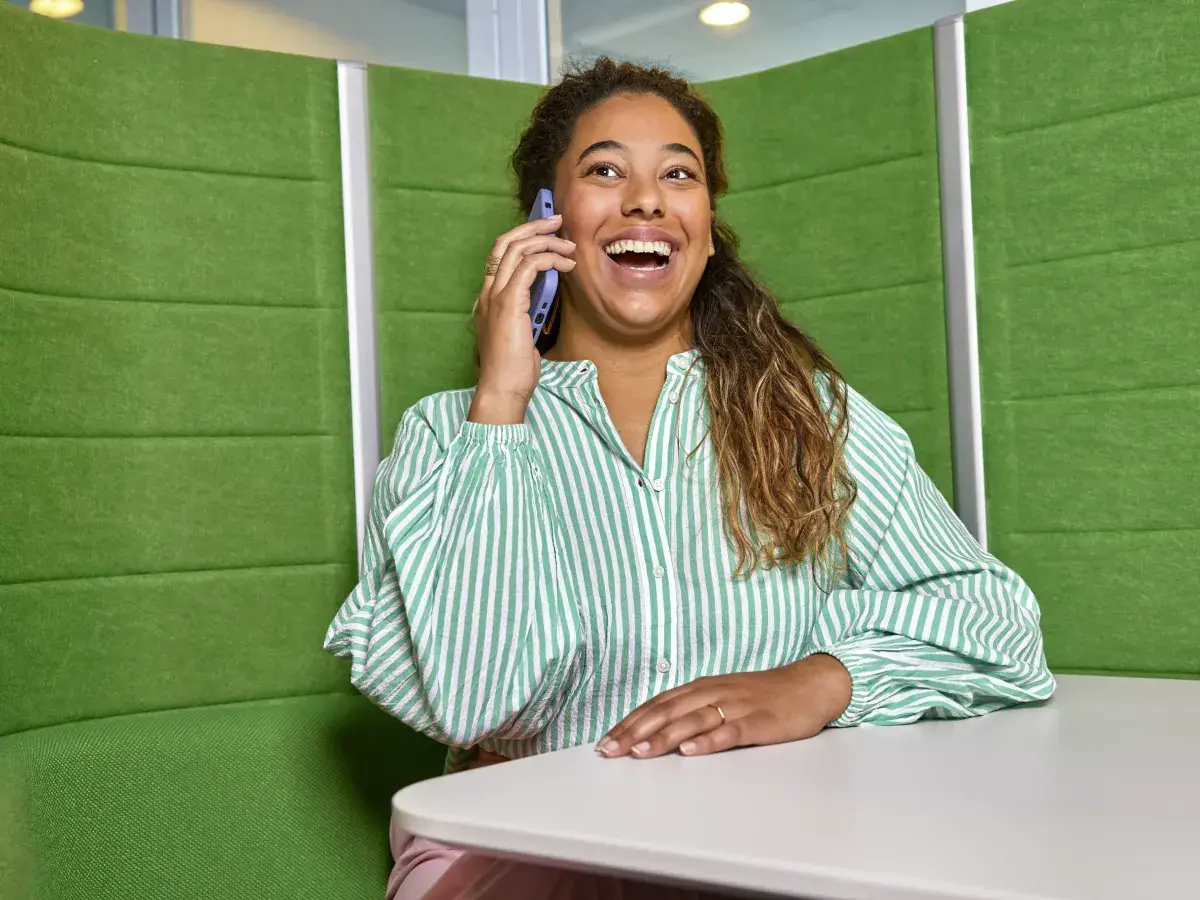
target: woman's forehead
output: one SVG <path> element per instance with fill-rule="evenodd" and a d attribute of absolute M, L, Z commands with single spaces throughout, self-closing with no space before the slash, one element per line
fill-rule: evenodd
<path fill-rule="evenodd" d="M 614 141 L 629 146 L 683 144 L 700 153 L 699 141 L 689 122 L 670 102 L 656 95 L 641 94 L 637 95 L 620 94 L 605 99 L 581 115 L 575 124 L 571 141 L 571 147 L 586 147 L 601 141 Z"/>

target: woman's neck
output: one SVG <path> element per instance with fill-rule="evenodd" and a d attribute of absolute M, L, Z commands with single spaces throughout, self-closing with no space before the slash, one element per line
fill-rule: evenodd
<path fill-rule="evenodd" d="M 683 335 L 683 329 L 674 329 L 659 338 L 648 340 L 642 344 L 620 344 L 605 340 L 589 330 L 568 328 L 565 321 L 555 346 L 546 356 L 553 361 L 590 360 L 596 365 L 599 389 L 613 422 L 630 454 L 638 465 L 642 465 L 651 418 L 666 379 L 667 362 L 673 355 L 691 349 L 691 343 Z"/>
<path fill-rule="evenodd" d="M 676 354 L 691 349 L 692 345 L 678 334 L 640 344 L 615 344 L 601 340 L 590 340 L 561 333 L 555 345 L 547 354 L 545 358 L 555 361 L 570 361 L 587 360 L 594 363 L 602 379 L 607 375 L 623 378 L 643 376 L 650 373 L 662 374 L 669 359 Z"/>
<path fill-rule="evenodd" d="M 693 345 L 688 336 L 690 329 L 686 322 L 653 335 L 640 342 L 617 341 L 599 333 L 584 322 L 581 317 L 566 314 L 555 345 L 545 356 L 553 361 L 570 361 L 587 360 L 594 363 L 601 381 L 653 378 L 661 379 L 664 375 L 667 361 L 675 354 L 691 349 Z"/>

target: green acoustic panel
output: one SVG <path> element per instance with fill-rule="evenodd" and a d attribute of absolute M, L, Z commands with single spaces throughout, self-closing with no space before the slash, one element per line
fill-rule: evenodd
<path fill-rule="evenodd" d="M 987 434 L 996 459 L 990 468 L 998 501 L 990 518 L 1002 534 L 1074 533 L 1081 536 L 1104 532 L 1200 530 L 1200 493 L 1191 487 L 1191 479 L 1200 477 L 1200 462 L 1195 458 L 1200 437 L 1200 391 L 1188 386 L 1129 393 L 1092 393 L 990 403 Z"/>
<path fill-rule="evenodd" d="M 982 11 L 971 16 L 967 33 L 972 127 L 989 134 L 1018 132 L 1067 123 L 1200 93 L 1200 47 L 1192 39 L 1200 25 L 1200 7 L 1192 0 L 1156 0 L 1152 3 L 1131 3 L 1126 0 L 1022 0 L 1011 7 Z M 1037 80 L 1024 76 L 1036 66 Z"/>
<path fill-rule="evenodd" d="M 730 191 L 719 210 L 741 235 L 743 256 L 779 298 L 785 312 L 829 353 L 855 387 L 909 430 L 920 462 L 947 497 L 952 497 L 935 105 L 931 33 L 921 30 L 776 69 L 700 86 L 720 114 L 726 129 Z"/>
<path fill-rule="evenodd" d="M 117 165 L 26 151 L 0 145 L 0 166 L 5 176 L 0 198 L 0 287 L 26 292 L 103 299 L 333 307 L 344 294 L 341 211 L 337 166 L 330 167 L 324 182 Z M 330 120 L 324 140 L 337 145 L 336 119 Z M 181 110 L 179 127 L 190 128 Z"/>
<path fill-rule="evenodd" d="M 336 73 L 333 63 L 129 36 L 47 20 L 6 5 L 0 6 L 0 158 L 0 348 L 6 390 L 0 393 L 0 656 L 11 669 L 0 706 L 0 733 L 133 711 L 332 690 L 346 684 L 319 646 L 323 628 L 354 579 L 354 535 Z"/>
<path fill-rule="evenodd" d="M 381 401 L 384 452 L 390 451 L 390 438 L 405 408 L 432 392 L 475 384 L 474 337 L 467 317 L 480 289 L 486 257 L 496 238 L 523 219 L 515 204 L 508 159 L 542 89 L 530 85 L 384 67 L 371 67 L 369 84 L 373 181 Z"/>
<path fill-rule="evenodd" d="M 841 365 L 847 380 L 906 429 L 913 441 L 919 463 L 930 475 L 946 497 L 953 496 L 947 406 L 945 344 L 929 338 L 945 333 L 944 301 L 940 283 L 922 283 L 914 285 L 784 304 L 785 315 L 809 333 L 820 336 L 821 346 Z M 896 364 L 897 347 L 909 348 L 901 364 Z M 931 398 L 942 398 L 942 402 L 931 402 Z M 892 366 L 879 364 L 891 360 Z"/>
<path fill-rule="evenodd" d="M 33 16 L 8 4 L 0 4 L 0 39 L 6 52 L 0 53 L 0 145 L 70 158 L 150 168 L 252 174 L 295 180 L 325 181 L 339 158 L 337 141 L 328 141 L 328 131 L 337 124 L 337 92 L 329 62 L 187 42 L 174 42 L 132 35 L 115 38 L 96 29 Z M 12 156 L 2 158 L 6 182 L 12 175 Z"/>
<path fill-rule="evenodd" d="M 344 666 L 330 655 L 313 651 L 330 618 L 330 597 L 344 596 L 353 586 L 357 574 L 350 564 L 302 566 L 87 579 L 0 586 L 0 605 L 6 626 L 0 633 L 0 654 L 5 666 L 5 690 L 0 697 L 0 729 L 17 731 L 79 719 L 200 704 L 349 689 Z"/>
<path fill-rule="evenodd" d="M 0 545 L 0 584 L 174 571 L 353 561 L 352 496 L 341 488 L 348 462 L 342 439 L 316 435 L 307 437 L 234 438 L 0 438 L 0 521 L 6 523 L 6 539 Z M 314 636 L 315 652 L 320 651 L 320 634 Z"/>
<path fill-rule="evenodd" d="M 982 221 L 980 237 L 988 241 L 989 262 L 1012 267 L 1054 263 L 1084 256 L 1152 247 L 1181 240 L 1182 236 L 1200 233 L 1200 213 L 1193 190 L 1182 177 L 1200 163 L 1200 149 L 1194 141 L 1196 120 L 1200 117 L 1200 97 L 1192 97 L 1027 131 L 991 135 L 975 179 L 976 189 L 996 215 Z M 1035 218 L 1028 217 L 1028 203 L 1035 198 L 1042 212 Z"/>
<path fill-rule="evenodd" d="M 1043 633 L 1055 666 L 1062 670 L 1123 672 L 1128 674 L 1195 675 L 1200 671 L 1200 604 L 1196 603 L 1196 559 L 1200 557 L 1200 534 L 1196 531 L 1125 531 L 1092 533 L 1084 539 L 1072 533 L 1006 535 L 999 553 L 1019 562 L 1021 574 L 1036 590 L 1043 607 Z"/>
<path fill-rule="evenodd" d="M 742 254 L 765 278 L 783 302 L 913 285 L 941 285 L 940 224 L 936 160 L 931 158 L 897 162 L 797 181 L 764 189 L 733 193 L 721 203 L 720 210 L 742 237 Z M 944 345 L 944 330 L 928 337 Z"/>
<path fill-rule="evenodd" d="M 873 357 L 886 359 L 894 355 L 897 347 L 912 347 L 925 353 L 906 357 L 904 366 L 894 366 L 890 378 L 880 378 L 872 391 L 871 401 L 895 414 L 927 409 L 930 396 L 945 391 L 945 355 L 942 347 L 928 340 L 930 332 L 944 334 L 945 322 L 940 288 L 934 284 L 914 285 L 783 304 L 786 316 L 806 330 L 821 335 L 824 349 L 835 358 L 862 361 Z M 848 362 L 845 375 L 856 383 L 877 373 L 870 370 L 857 374 Z"/>
<path fill-rule="evenodd" d="M 40 851 L 30 860 L 39 888 L 32 900 L 190 900 L 197 897 L 336 900 L 382 897 L 389 866 L 387 835 L 391 794 L 408 783 L 440 772 L 443 751 L 355 695 L 305 697 L 139 715 L 41 729 L 0 741 L 0 779 L 20 778 L 21 794 L 0 800 L 0 833 L 29 834 Z"/>
<path fill-rule="evenodd" d="M 475 333 L 468 314 L 398 313 L 381 313 L 379 320 L 380 374 L 382 401 L 381 417 L 386 426 L 382 435 L 384 453 L 390 452 L 392 435 L 404 411 L 424 397 L 441 391 L 469 387 L 475 385 Z"/>
<path fill-rule="evenodd" d="M 726 132 L 729 172 L 734 193 L 781 183 L 929 155 L 936 152 L 935 103 L 932 80 L 932 44 L 929 30 L 920 30 L 755 74 L 701 84 L 701 89 L 721 115 Z"/>
<path fill-rule="evenodd" d="M 206 305 L 45 297 L 0 290 L 0 341 L 6 349 L 5 392 L 0 398 L 0 432 L 30 436 L 261 436 L 316 435 L 340 428 L 346 411 L 333 401 L 348 394 L 348 369 L 328 353 L 345 335 L 345 314 L 342 310 L 232 306 L 217 309 Z M 331 365 L 312 364 L 325 358 Z"/>
<path fill-rule="evenodd" d="M 1190 2 L 1132 4 L 1105 0 L 1024 0 L 967 16 L 967 28 L 986 481 L 991 548 L 1026 577 L 1042 602 L 1048 659 L 1058 669 L 1200 675 L 1200 608 L 1193 577 L 1200 524 L 1200 391 L 1194 369 L 1200 310 L 1191 299 L 1200 253 L 1200 147 L 1193 138 L 1200 107 L 1200 51 L 1192 38 L 1200 28 L 1200 6 Z"/>
<path fill-rule="evenodd" d="M 514 202 L 506 196 L 425 192 L 406 188 L 377 187 L 375 193 L 376 291 L 378 308 L 383 311 L 407 310 L 458 313 L 469 312 L 482 283 L 486 260 L 497 237 L 514 226 Z"/>
<path fill-rule="evenodd" d="M 435 195 L 421 199 L 413 198 L 410 213 L 416 217 L 433 214 L 442 193 L 461 193 L 511 197 L 510 155 L 543 88 L 528 84 L 398 68 L 372 66 L 369 70 L 372 164 L 375 187 L 403 187 Z"/>
<path fill-rule="evenodd" d="M 1070 335 L 1071 340 L 1014 340 L 1011 332 L 998 333 L 988 347 L 1004 377 L 1006 396 L 1021 400 L 1038 399 L 1062 393 L 1081 394 L 1097 391 L 1134 391 L 1175 385 L 1181 381 L 1181 362 L 1194 356 L 1200 335 L 1195 316 L 1196 245 L 1191 241 L 1137 250 L 1071 258 L 1053 264 L 992 268 L 993 274 L 982 290 L 1003 300 L 1007 312 L 992 319 L 997 330 L 1019 321 L 1023 336 Z M 1093 290 L 1102 285 L 1102 304 Z"/>
<path fill-rule="evenodd" d="M 30 807 L 26 789 L 25 766 L 4 751 L 7 743 L 0 739 L 0 897 L 27 900 L 35 899 L 34 862 L 35 855 L 30 832 L 25 821 L 25 812 Z"/>

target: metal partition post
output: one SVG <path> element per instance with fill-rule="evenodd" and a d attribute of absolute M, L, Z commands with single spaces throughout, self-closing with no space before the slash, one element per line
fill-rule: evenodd
<path fill-rule="evenodd" d="M 380 408 L 374 287 L 369 137 L 369 118 L 366 65 L 354 62 L 338 62 L 338 81 L 342 186 L 350 372 L 350 379 L 357 538 L 360 560 L 376 469 L 380 461 Z"/>
<path fill-rule="evenodd" d="M 966 526 L 986 550 L 987 530 L 983 451 L 982 410 L 977 323 L 975 270 L 964 32 L 962 15 L 939 21 L 934 27 L 934 49 L 942 235 L 945 280 L 950 412 L 956 511 Z"/>

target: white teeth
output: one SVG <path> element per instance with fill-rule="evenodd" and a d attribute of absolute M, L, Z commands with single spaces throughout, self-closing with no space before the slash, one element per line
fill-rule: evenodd
<path fill-rule="evenodd" d="M 613 255 L 630 252 L 641 253 L 652 253 L 669 258 L 672 253 L 671 245 L 664 241 L 650 241 L 618 240 L 603 247 L 606 254 Z"/>

